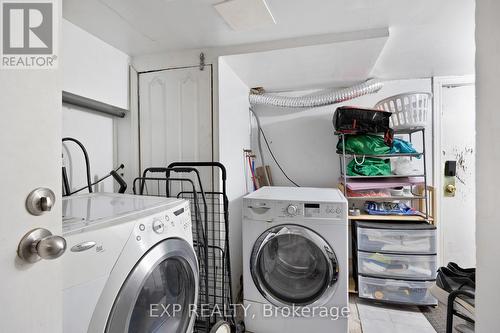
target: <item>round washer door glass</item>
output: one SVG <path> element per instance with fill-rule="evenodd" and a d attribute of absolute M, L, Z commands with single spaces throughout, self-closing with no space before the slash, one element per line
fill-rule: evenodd
<path fill-rule="evenodd" d="M 257 287 L 265 298 L 276 306 L 293 305 L 308 305 L 327 297 L 332 291 L 338 275 L 337 259 L 327 242 L 312 230 L 304 227 L 293 225 L 282 225 L 267 230 L 256 240 L 251 259 L 251 273 Z"/>
<path fill-rule="evenodd" d="M 196 259 L 193 251 L 186 242 L 178 239 L 171 239 L 158 244 L 142 258 L 124 283 L 116 300 L 108 324 L 107 332 L 142 332 L 146 333 L 153 332 L 178 333 L 187 331 L 192 319 L 190 315 L 190 305 L 195 304 L 197 292 L 197 273 Z"/>

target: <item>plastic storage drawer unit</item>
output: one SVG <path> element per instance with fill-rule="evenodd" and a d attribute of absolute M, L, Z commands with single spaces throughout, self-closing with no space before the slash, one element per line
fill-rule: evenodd
<path fill-rule="evenodd" d="M 424 254 L 436 254 L 436 231 L 434 226 L 427 224 L 401 224 L 357 222 L 357 238 L 358 250 L 370 252 L 397 253 Z"/>
<path fill-rule="evenodd" d="M 437 300 L 430 294 L 429 289 L 433 285 L 434 281 L 410 281 L 372 278 L 370 277 L 359 276 L 359 296 L 363 298 L 367 298 L 385 302 L 400 303 L 419 305 L 437 305 Z"/>
<path fill-rule="evenodd" d="M 376 253 L 358 252 L 358 274 L 380 277 L 399 278 L 414 280 L 432 280 L 436 278 L 437 264 L 437 257 L 434 255 L 403 255 Z"/>

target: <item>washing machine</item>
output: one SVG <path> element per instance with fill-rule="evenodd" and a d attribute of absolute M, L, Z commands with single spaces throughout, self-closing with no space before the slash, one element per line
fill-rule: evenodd
<path fill-rule="evenodd" d="M 336 189 L 294 187 L 264 187 L 244 197 L 243 203 L 243 261 L 245 324 L 247 330 L 256 333 L 268 333 L 283 332 L 292 333 L 315 332 L 348 333 L 348 242 L 347 201 L 340 191 Z"/>
<path fill-rule="evenodd" d="M 189 202 L 179 199 L 128 195 L 123 194 L 92 193 L 63 198 L 63 235 L 67 243 L 67 252 L 62 256 L 63 278 L 63 329 L 65 333 L 140 332 L 192 332 L 196 315 L 190 311 L 196 307 L 198 289 L 198 265 L 193 245 Z"/>

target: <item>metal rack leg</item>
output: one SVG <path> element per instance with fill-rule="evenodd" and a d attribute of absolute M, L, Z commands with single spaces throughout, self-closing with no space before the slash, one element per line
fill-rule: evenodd
<path fill-rule="evenodd" d="M 474 295 L 471 293 L 466 291 L 460 290 L 456 290 L 452 292 L 448 295 L 447 310 L 446 333 L 453 333 L 453 325 L 454 315 L 456 315 L 465 320 L 471 323 L 474 323 L 474 321 L 464 315 L 459 314 L 454 308 L 455 301 L 458 296 L 463 295 L 469 298 L 474 299 Z"/>
<path fill-rule="evenodd" d="M 427 174 L 426 147 L 425 132 L 425 128 L 422 129 L 422 130 L 423 154 L 424 174 L 424 187 L 423 191 L 425 203 L 425 214 L 427 220 L 429 217 L 429 209 L 427 185 Z"/>

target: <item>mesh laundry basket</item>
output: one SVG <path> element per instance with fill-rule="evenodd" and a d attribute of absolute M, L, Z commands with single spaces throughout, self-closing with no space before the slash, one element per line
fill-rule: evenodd
<path fill-rule="evenodd" d="M 430 113 L 432 94 L 429 93 L 413 92 L 411 93 L 405 93 L 389 97 L 378 102 L 374 108 L 391 112 L 392 114 L 390 121 L 390 126 L 395 129 L 399 129 L 413 127 L 426 126 L 427 118 Z"/>

